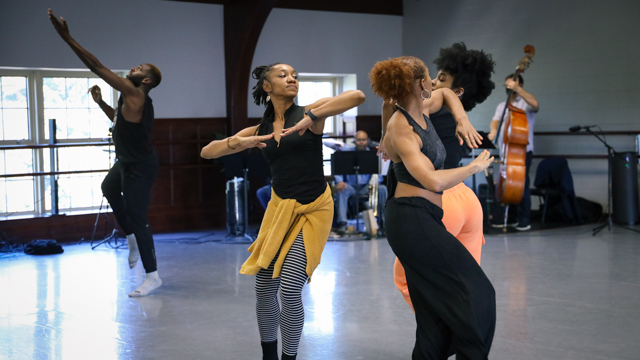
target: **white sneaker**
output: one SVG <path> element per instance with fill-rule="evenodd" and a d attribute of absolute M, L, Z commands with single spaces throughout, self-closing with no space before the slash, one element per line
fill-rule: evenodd
<path fill-rule="evenodd" d="M 525 226 L 520 226 L 519 224 L 517 225 L 516 225 L 515 229 L 519 231 L 527 231 L 531 229 L 531 225 L 530 224 Z"/>
<path fill-rule="evenodd" d="M 494 228 L 505 228 L 504 223 L 499 223 L 501 224 L 492 224 L 490 225 Z M 517 226 L 519 224 L 516 222 L 514 223 L 507 223 L 506 227 L 508 228 Z"/>

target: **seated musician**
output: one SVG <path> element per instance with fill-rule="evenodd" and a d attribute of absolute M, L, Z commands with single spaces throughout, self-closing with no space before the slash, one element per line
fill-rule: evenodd
<path fill-rule="evenodd" d="M 533 131 L 535 123 L 535 115 L 538 111 L 539 107 L 538 101 L 532 94 L 527 92 L 522 88 L 524 83 L 522 76 L 518 74 L 518 82 L 513 80 L 514 74 L 510 74 L 505 81 L 505 85 L 508 94 L 510 89 L 512 92 L 509 97 L 509 103 L 518 108 L 526 111 L 529 133 L 529 142 L 526 149 L 526 168 L 524 189 L 521 202 L 518 206 L 518 223 L 515 230 L 526 231 L 531 229 L 530 221 L 531 203 L 530 185 L 529 172 L 531 165 L 533 154 Z M 502 129 L 498 129 L 500 122 L 500 117 L 503 113 L 506 102 L 502 102 L 497 106 L 495 114 L 490 125 L 491 131 L 488 137 L 492 142 L 497 134 L 499 134 L 498 143 L 501 143 L 504 132 L 506 130 L 504 125 L 509 115 L 508 111 L 504 113 L 504 121 L 502 125 Z"/>
<path fill-rule="evenodd" d="M 337 225 L 336 232 L 340 233 L 346 231 L 347 223 L 347 210 L 349 197 L 353 195 L 365 195 L 369 193 L 369 184 L 371 177 L 370 173 L 363 175 L 358 175 L 356 183 L 356 175 L 334 175 L 337 194 L 336 204 L 337 208 L 336 217 L 337 215 L 336 223 Z M 355 138 L 355 146 L 345 146 L 340 148 L 339 151 L 377 151 L 376 147 L 376 143 L 370 140 L 367 133 L 363 131 L 357 131 Z M 387 197 L 387 190 L 386 186 L 381 184 L 383 176 L 379 176 L 378 197 L 378 218 L 382 219 L 385 209 L 385 204 Z M 380 221 L 380 228 L 384 221 Z"/>

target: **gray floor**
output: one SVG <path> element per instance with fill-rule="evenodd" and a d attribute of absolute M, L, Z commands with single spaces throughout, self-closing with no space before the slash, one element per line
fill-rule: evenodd
<path fill-rule="evenodd" d="M 246 244 L 194 243 L 199 234 L 167 234 L 156 236 L 159 272 L 165 284 L 152 296 L 133 300 L 126 296 L 143 280 L 144 272 L 140 264 L 133 271 L 127 268 L 127 250 L 102 246 L 92 251 L 87 244 L 65 246 L 65 254 L 39 257 L 18 254 L 0 257 L 0 359 L 261 359 L 254 308 L 253 277 L 237 273 L 247 255 Z M 483 268 L 493 283 L 497 293 L 498 323 L 490 359 L 640 359 L 640 234 L 616 227 L 592 237 L 591 226 L 577 227 L 488 237 L 483 252 Z M 320 265 L 303 294 L 306 308 L 306 321 L 298 359 L 338 360 L 347 359 L 411 359 L 415 325 L 412 313 L 393 284 L 392 271 L 393 255 L 385 239 L 370 241 L 328 242 Z M 222 232 L 201 238 L 197 242 L 220 238 Z"/>

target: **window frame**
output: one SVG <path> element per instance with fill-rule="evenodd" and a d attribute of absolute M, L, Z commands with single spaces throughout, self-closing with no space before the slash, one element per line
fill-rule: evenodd
<path fill-rule="evenodd" d="M 357 82 L 356 74 L 335 74 L 313 73 L 298 73 L 298 82 L 309 82 L 320 81 L 324 82 L 328 81 L 332 83 L 334 96 L 338 95 L 347 90 L 355 89 Z M 345 116 L 345 113 L 330 117 L 333 125 L 333 132 L 327 133 L 323 133 L 323 138 L 342 138 L 346 135 L 345 131 L 347 131 L 345 124 L 347 119 L 350 119 L 350 124 L 354 124 L 354 116 Z M 328 165 L 330 169 L 331 159 L 323 157 L 323 165 L 325 168 L 325 175 L 330 176 L 331 171 L 326 172 L 326 167 Z M 310 105 L 308 104 L 297 104 L 303 106 Z"/>
<path fill-rule="evenodd" d="M 49 120 L 44 118 L 44 90 L 43 86 L 45 77 L 86 78 L 100 78 L 97 75 L 86 69 L 40 69 L 0 67 L 0 76 L 23 76 L 27 78 L 27 97 L 29 133 L 28 139 L 14 140 L 0 140 L 0 145 L 47 145 L 49 141 L 46 137 L 45 130 L 45 122 Z M 34 211 L 29 211 L 0 213 L 0 219 L 6 219 L 29 216 L 42 216 L 52 211 L 46 207 L 47 184 L 51 176 L 33 176 L 34 190 L 33 196 L 34 202 Z M 35 173 L 45 171 L 45 163 L 50 157 L 50 149 L 31 149 L 33 168 Z M 78 144 L 103 141 L 109 138 L 109 135 L 98 138 L 57 139 L 58 144 Z M 99 210 L 99 205 L 89 207 L 75 207 L 61 210 L 68 213 L 90 213 Z M 111 87 L 111 101 L 110 106 L 115 108 L 119 92 Z M 127 71 L 116 70 L 115 73 L 120 76 L 124 76 Z"/>
<path fill-rule="evenodd" d="M 322 74 L 318 74 L 302 73 L 298 75 L 298 83 L 305 82 L 330 82 L 332 85 L 333 97 L 343 92 L 342 87 L 342 77 L 338 75 L 328 74 L 326 75 Z M 328 118 L 324 121 L 331 121 L 333 129 L 333 131 L 328 133 L 323 133 L 323 136 L 337 136 L 341 133 L 342 125 L 342 114 L 334 116 Z M 311 104 L 297 104 L 301 106 L 306 106 Z"/>

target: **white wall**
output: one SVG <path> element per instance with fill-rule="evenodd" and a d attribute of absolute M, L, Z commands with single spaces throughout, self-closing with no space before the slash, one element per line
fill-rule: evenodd
<path fill-rule="evenodd" d="M 567 131 L 572 125 L 599 125 L 605 130 L 640 130 L 640 71 L 636 61 L 640 56 L 640 49 L 637 45 L 640 32 L 640 0 L 596 0 L 574 1 L 565 0 L 511 1 L 485 0 L 451 0 L 447 1 L 427 0 L 404 0 L 403 49 L 405 54 L 419 56 L 434 71 L 433 59 L 437 57 L 440 48 L 462 40 L 469 48 L 482 49 L 491 54 L 497 65 L 494 77 L 497 87 L 493 94 L 468 115 L 477 129 L 488 130 L 497 104 L 506 98 L 503 85 L 505 76 L 512 72 L 522 57 L 524 44 L 532 44 L 536 49 L 533 65 L 522 75 L 525 79 L 525 89 L 536 96 L 540 104 L 540 110 L 536 117 L 535 131 Z M 606 160 L 570 160 L 577 195 L 606 204 Z M 536 154 L 606 154 L 606 149 L 595 137 L 537 136 L 534 145 Z M 606 138 L 619 151 L 633 150 L 636 142 L 632 136 L 610 137 Z M 535 160 L 532 169 L 538 165 Z"/>
<path fill-rule="evenodd" d="M 526 43 L 536 46 L 535 62 L 525 73 L 525 88 L 539 98 L 541 109 L 537 116 L 536 131 L 564 131 L 573 125 L 599 125 L 605 130 L 638 130 L 640 107 L 640 72 L 636 63 L 640 55 L 637 38 L 640 33 L 640 0 L 586 0 L 578 3 L 566 0 L 512 1 L 486 0 L 404 0 L 404 16 L 394 16 L 274 9 L 267 20 L 256 49 L 253 66 L 280 61 L 288 63 L 302 73 L 357 73 L 358 88 L 365 92 L 368 100 L 357 109 L 360 115 L 379 115 L 380 101 L 370 90 L 368 72 L 377 61 L 402 55 L 414 55 L 423 59 L 434 71 L 432 62 L 440 48 L 462 40 L 471 48 L 483 49 L 492 55 L 497 64 L 495 77 L 498 87 L 494 94 L 470 113 L 471 122 L 479 129 L 487 130 L 496 105 L 505 98 L 502 81 L 523 56 L 522 48 Z M 0 66 L 47 68 L 84 68 L 82 64 L 57 35 L 47 19 L 46 11 L 49 6 L 68 20 L 72 35 L 107 66 L 119 71 L 144 62 L 154 62 L 163 71 L 163 83 L 152 92 L 157 117 L 226 117 L 223 22 L 223 6 L 158 0 L 112 0 L 104 1 L 58 0 L 54 2 L 41 0 L 0 1 Z M 602 160 L 570 160 L 578 196 L 606 203 L 606 163 Z M 537 154 L 606 154 L 605 148 L 594 137 L 536 137 L 535 145 Z M 631 150 L 635 146 L 633 137 L 608 137 L 617 151 Z M 249 117 L 259 117 L 262 113 L 248 94 Z"/>
<path fill-rule="evenodd" d="M 312 73 L 320 73 L 357 74 L 357 87 L 364 92 L 367 98 L 366 102 L 358 108 L 358 115 L 370 115 L 379 114 L 381 101 L 370 89 L 368 74 L 375 62 L 402 55 L 402 16 L 345 13 L 281 9 L 274 9 L 268 17 L 258 42 L 251 68 L 276 62 L 286 62 L 299 72 Z M 251 89 L 257 81 L 251 79 L 249 86 L 249 117 L 261 117 L 264 109 L 255 105 L 251 96 Z"/>
<path fill-rule="evenodd" d="M 223 6 L 158 0 L 111 0 L 105 1 L 57 0 L 53 3 L 43 0 L 24 0 L 18 1 L 0 0 L 0 66 L 42 68 L 85 68 L 73 52 L 60 39 L 49 22 L 46 13 L 49 6 L 68 21 L 72 36 L 112 70 L 126 70 L 142 62 L 152 62 L 160 68 L 163 74 L 163 83 L 151 92 L 158 118 L 185 117 L 226 117 L 223 16 Z M 379 99 L 370 91 L 368 73 L 375 62 L 402 55 L 402 16 L 392 16 L 280 9 L 274 9 L 269 16 L 258 43 L 253 62 L 254 66 L 280 61 L 289 63 L 300 72 L 357 74 L 358 88 L 364 90 L 368 100 L 358 110 L 359 115 L 379 114 Z M 254 105 L 249 93 L 249 117 L 260 117 L 263 110 Z"/>
<path fill-rule="evenodd" d="M 141 63 L 150 62 L 158 66 L 164 76 L 161 85 L 150 93 L 154 101 L 156 117 L 161 118 L 186 117 L 225 117 L 226 111 L 223 24 L 223 5 L 213 5 L 153 0 L 110 0 L 106 1 L 60 0 L 53 1 L 35 0 L 0 0 L 0 66 L 42 68 L 85 68 L 83 64 L 59 37 L 48 20 L 46 8 L 51 7 L 55 14 L 64 17 L 68 22 L 71 34 L 81 45 L 91 52 L 106 66 L 115 70 L 126 70 Z"/>

